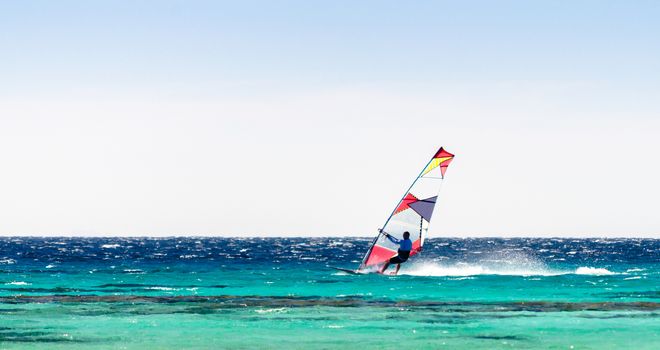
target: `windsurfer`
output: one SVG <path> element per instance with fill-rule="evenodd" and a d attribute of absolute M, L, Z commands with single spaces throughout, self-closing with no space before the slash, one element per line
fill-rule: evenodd
<path fill-rule="evenodd" d="M 400 268 L 401 263 L 407 261 L 410 255 L 412 248 L 412 242 L 410 239 L 410 233 L 407 231 L 403 233 L 403 239 L 400 240 L 383 231 L 381 231 L 389 240 L 395 244 L 399 244 L 397 255 L 389 259 L 381 268 L 379 272 L 381 274 L 386 271 L 390 264 L 397 264 L 394 274 L 395 275 L 397 274 Z"/>

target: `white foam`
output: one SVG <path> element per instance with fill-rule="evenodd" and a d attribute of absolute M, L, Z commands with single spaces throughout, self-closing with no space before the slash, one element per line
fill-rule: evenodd
<path fill-rule="evenodd" d="M 287 309 L 283 307 L 281 308 L 263 309 L 259 309 L 254 311 L 258 313 L 261 314 L 272 313 L 276 313 L 285 312 L 286 310 Z"/>
<path fill-rule="evenodd" d="M 484 275 L 527 276 L 554 276 L 574 274 L 577 275 L 617 275 L 617 273 L 610 271 L 605 268 L 589 267 L 579 267 L 574 270 L 557 270 L 549 268 L 538 259 L 521 256 L 517 256 L 509 259 L 491 259 L 468 264 L 469 263 L 458 263 L 451 265 L 432 262 L 421 262 L 405 267 L 400 273 L 401 275 L 451 277 L 460 277 Z"/>
<path fill-rule="evenodd" d="M 523 276 L 552 276 L 566 274 L 566 272 L 550 270 L 544 267 L 536 267 L 536 268 L 512 266 L 487 266 L 480 264 L 467 264 L 443 265 L 432 263 L 422 263 L 411 267 L 411 269 L 403 270 L 399 273 L 403 275 L 424 276 L 464 276 L 487 275 L 500 275 Z"/>
<path fill-rule="evenodd" d="M 167 287 L 155 286 L 153 287 L 149 287 L 145 289 L 153 290 L 170 291 L 178 290 L 175 288 Z"/>
<path fill-rule="evenodd" d="M 634 268 L 626 270 L 626 272 L 641 272 L 646 270 L 647 269 L 639 268 Z"/>
<path fill-rule="evenodd" d="M 4 284 L 6 285 L 19 285 L 21 286 L 30 285 L 32 284 L 22 281 L 14 281 L 10 282 Z"/>
<path fill-rule="evenodd" d="M 604 268 L 586 267 L 578 267 L 575 272 L 575 274 L 582 275 L 612 275 L 617 274 Z"/>
<path fill-rule="evenodd" d="M 113 249 L 118 248 L 121 246 L 118 244 L 104 244 L 100 247 L 106 249 Z"/>
<path fill-rule="evenodd" d="M 451 265 L 435 262 L 420 262 L 403 271 L 402 274 L 421 276 L 465 276 L 488 275 L 532 276 L 552 276 L 566 274 L 566 271 L 559 271 L 550 269 L 543 261 L 532 255 L 519 251 L 507 251 L 505 252 L 490 252 L 485 254 L 477 261 L 469 263 L 456 263 Z"/>
<path fill-rule="evenodd" d="M 7 265 L 11 264 L 15 264 L 16 262 L 16 260 L 9 258 L 3 258 L 5 259 L 0 259 L 0 264 L 7 264 Z"/>

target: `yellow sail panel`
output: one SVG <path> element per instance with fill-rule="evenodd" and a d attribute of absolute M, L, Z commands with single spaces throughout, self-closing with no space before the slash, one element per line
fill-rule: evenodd
<path fill-rule="evenodd" d="M 453 158 L 453 155 L 452 157 L 448 157 L 434 158 L 429 164 L 422 174 L 422 176 L 426 175 L 428 173 L 439 166 L 444 162 Z"/>

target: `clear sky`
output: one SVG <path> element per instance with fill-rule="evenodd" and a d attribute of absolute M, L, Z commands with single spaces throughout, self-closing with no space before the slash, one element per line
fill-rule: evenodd
<path fill-rule="evenodd" d="M 272 236 L 373 235 L 425 163 L 440 144 L 455 154 L 431 228 L 430 236 L 660 236 L 660 19 L 660 1 L 645 1 L 29 1 L 0 1 L 0 235 L 265 235 Z"/>

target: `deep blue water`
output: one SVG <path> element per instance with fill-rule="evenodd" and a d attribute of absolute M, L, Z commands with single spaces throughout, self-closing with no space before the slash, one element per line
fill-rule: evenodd
<path fill-rule="evenodd" d="M 109 264 L 134 266 L 144 264 L 160 264 L 164 263 L 179 264 L 237 264 L 248 265 L 261 264 L 276 265 L 289 264 L 300 265 L 332 263 L 336 265 L 353 266 L 353 261 L 360 261 L 371 240 L 367 238 L 218 238 L 211 237 L 189 238 L 102 238 L 56 237 L 52 238 L 26 237 L 0 237 L 0 264 L 4 271 L 21 271 L 44 268 L 48 264 L 57 263 L 60 269 L 65 269 L 73 264 L 86 264 L 104 266 Z M 619 265 L 656 264 L 660 262 L 660 239 L 627 239 L 519 238 L 471 238 L 459 239 L 444 238 L 427 240 L 424 253 L 427 258 L 461 262 L 481 261 L 485 253 L 500 252 L 521 252 L 537 258 L 550 265 L 592 265 L 597 263 L 602 267 L 613 267 Z"/>
<path fill-rule="evenodd" d="M 442 238 L 427 240 L 424 251 L 404 265 L 399 276 L 343 274 L 327 266 L 356 268 L 369 245 L 369 238 L 44 238 L 10 237 L 0 239 L 0 348 L 18 348 L 41 344 L 64 348 L 187 348 L 319 348 L 397 348 L 396 343 L 403 341 L 419 348 L 511 348 L 620 348 L 632 343 L 635 348 L 657 349 L 660 331 L 660 239 L 485 238 L 459 239 Z M 390 332 L 404 325 L 406 331 L 393 337 Z"/>

